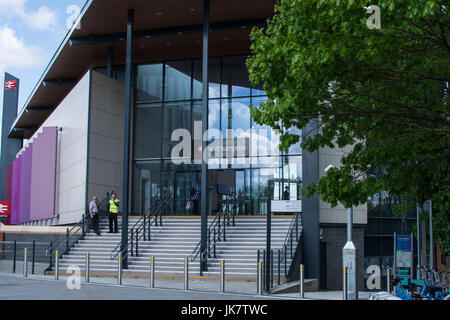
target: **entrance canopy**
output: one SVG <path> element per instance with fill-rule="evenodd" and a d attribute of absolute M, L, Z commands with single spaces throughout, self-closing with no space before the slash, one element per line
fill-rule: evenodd
<path fill-rule="evenodd" d="M 135 9 L 135 34 L 133 63 L 173 60 L 183 58 L 198 58 L 202 56 L 202 34 L 203 0 L 197 0 L 89 0 L 81 12 L 78 26 L 74 25 L 63 41 L 41 77 L 10 130 L 9 137 L 29 139 L 70 91 L 89 68 L 107 66 L 108 54 L 114 65 L 125 63 L 127 13 L 129 9 Z M 267 18 L 273 15 L 275 0 L 211 0 L 211 11 L 210 56 L 241 54 L 249 53 L 250 43 L 249 34 L 253 26 L 264 26 Z"/>

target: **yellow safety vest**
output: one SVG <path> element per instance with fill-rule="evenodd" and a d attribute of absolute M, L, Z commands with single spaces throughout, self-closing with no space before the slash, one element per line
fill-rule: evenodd
<path fill-rule="evenodd" d="M 116 202 L 119 203 L 121 202 L 117 199 L 114 200 L 109 200 L 109 207 L 110 205 L 109 212 L 112 213 L 117 213 L 119 212 L 118 207 L 116 204 Z"/>

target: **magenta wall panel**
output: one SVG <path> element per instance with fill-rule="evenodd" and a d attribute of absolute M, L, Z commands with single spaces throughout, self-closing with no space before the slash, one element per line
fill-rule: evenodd
<path fill-rule="evenodd" d="M 11 164 L 8 168 L 6 172 L 5 191 L 5 201 L 9 201 L 11 203 L 12 196 L 11 198 L 12 192 L 12 174 L 13 164 Z M 11 223 L 11 218 L 8 218 L 4 220 L 5 225 L 10 225 Z"/>
<path fill-rule="evenodd" d="M 32 157 L 31 180 L 31 194 L 30 201 L 31 205 L 30 218 L 32 221 L 42 219 L 53 218 L 55 210 L 55 187 L 56 181 L 57 131 L 57 127 L 48 127 L 43 129 L 42 131 L 34 142 Z"/>
<path fill-rule="evenodd" d="M 11 224 L 20 224 L 20 194 L 21 174 L 22 154 L 14 161 L 12 171 L 12 184 L 11 207 Z"/>
<path fill-rule="evenodd" d="M 14 225 L 44 219 L 53 218 L 55 210 L 56 161 L 57 153 L 57 127 L 48 127 L 43 129 L 22 153 L 12 164 L 8 169 L 5 182 L 6 188 L 5 195 L 5 199 L 11 203 L 11 217 L 7 223 Z"/>
<path fill-rule="evenodd" d="M 33 144 L 29 144 L 29 145 L 23 153 L 22 158 L 21 172 L 20 201 L 20 223 L 30 222 L 30 206 L 31 184 L 32 158 Z"/>

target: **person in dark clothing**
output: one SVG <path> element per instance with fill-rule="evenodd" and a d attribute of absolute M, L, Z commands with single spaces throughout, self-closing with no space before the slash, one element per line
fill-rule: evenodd
<path fill-rule="evenodd" d="M 290 194 L 289 187 L 287 186 L 285 186 L 285 191 L 284 189 L 282 200 L 290 200 Z"/>
<path fill-rule="evenodd" d="M 191 213 L 192 211 L 193 215 L 199 215 L 199 201 L 201 197 L 201 191 L 199 182 L 196 182 L 195 186 L 191 189 L 191 199 L 193 208 L 191 208 Z"/>
<path fill-rule="evenodd" d="M 89 205 L 89 212 L 93 228 L 95 233 L 100 236 L 101 234 L 99 231 L 99 217 L 98 200 L 96 196 L 95 195 Z"/>

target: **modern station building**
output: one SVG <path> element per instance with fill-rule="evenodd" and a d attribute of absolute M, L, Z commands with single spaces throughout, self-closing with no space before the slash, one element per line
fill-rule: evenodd
<path fill-rule="evenodd" d="M 81 220 L 91 197 L 95 195 L 102 201 L 108 191 L 115 190 L 124 205 L 124 216 L 137 216 L 148 210 L 154 198 L 164 189 L 174 194 L 171 212 L 172 216 L 185 216 L 191 188 L 199 181 L 202 189 L 202 216 L 215 214 L 222 189 L 241 191 L 245 197 L 242 215 L 259 217 L 267 214 L 268 181 L 274 181 L 274 199 L 280 199 L 287 185 L 290 200 L 302 200 L 303 252 L 308 277 L 320 279 L 329 288 L 338 288 L 341 282 L 342 247 L 346 239 L 346 213 L 343 207 L 332 208 L 318 198 L 302 199 L 300 193 L 301 186 L 318 180 L 330 164 L 339 166 L 342 151 L 323 149 L 313 153 L 303 151 L 297 144 L 284 153 L 277 149 L 277 134 L 272 129 L 254 122 L 250 114 L 250 105 L 256 107 L 266 99 L 264 89 L 250 86 L 245 62 L 251 50 L 249 35 L 253 27 L 264 27 L 267 18 L 274 14 L 274 0 L 129 0 L 89 0 L 85 5 L 78 20 L 63 41 L 22 109 L 5 132 L 7 140 L 19 145 L 15 159 L 5 167 L 5 200 L 11 201 L 12 215 L 7 223 L 36 226 L 71 225 Z M 358 271 L 362 279 L 364 254 L 364 227 L 367 222 L 367 207 L 354 208 L 354 238 L 361 266 Z M 212 152 L 208 162 L 202 162 L 202 151 L 214 138 L 201 139 L 206 128 L 222 135 L 224 143 L 218 147 L 229 157 Z M 182 152 L 174 152 L 186 133 L 190 133 L 188 147 Z M 302 134 L 302 129 L 290 128 L 294 132 Z M 10 89 L 5 95 L 15 93 Z"/>

